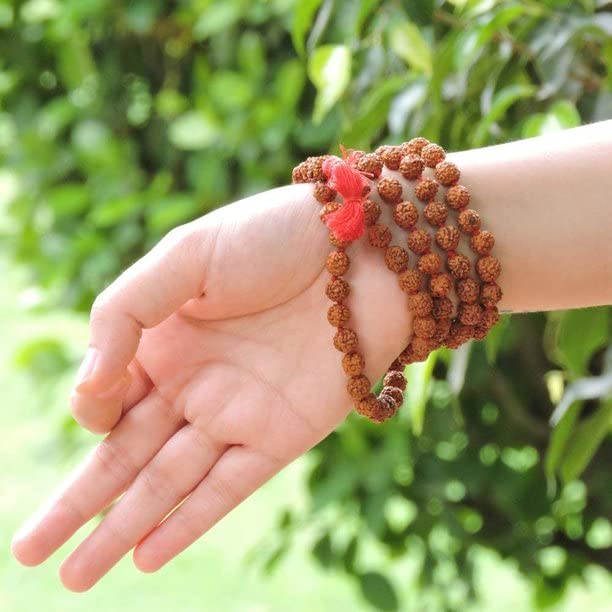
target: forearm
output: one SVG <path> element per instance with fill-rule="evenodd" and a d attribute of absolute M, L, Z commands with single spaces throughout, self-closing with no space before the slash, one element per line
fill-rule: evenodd
<path fill-rule="evenodd" d="M 538 311 L 612 304 L 612 120 L 541 137 L 449 155 L 462 171 L 461 182 L 472 191 L 472 207 L 481 214 L 484 228 L 491 230 L 496 238 L 494 254 L 502 262 L 502 275 L 499 281 L 505 295 L 499 305 L 501 311 Z"/>

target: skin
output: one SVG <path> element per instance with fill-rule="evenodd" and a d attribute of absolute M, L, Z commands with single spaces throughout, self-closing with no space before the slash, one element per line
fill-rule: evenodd
<path fill-rule="evenodd" d="M 42 563 L 80 528 L 123 494 L 98 525 L 63 562 L 59 576 L 66 587 L 78 592 L 89 589 L 132 549 L 135 566 L 146 572 L 156 571 L 209 530 L 220 519 L 285 466 L 327 436 L 352 410 L 339 353 L 332 347 L 333 332 L 324 315 L 327 309 L 325 257 L 330 248 L 310 185 L 293 185 L 266 192 L 229 205 L 175 230 L 103 292 L 92 308 L 90 349 L 78 375 L 71 401 L 74 418 L 94 433 L 108 433 L 77 470 L 15 536 L 12 547 L 15 557 L 26 566 Z M 462 182 L 472 191 L 472 204 L 496 238 L 495 254 L 503 264 L 501 311 L 547 310 L 612 303 L 612 248 L 609 233 L 612 223 L 612 175 L 601 161 L 612 157 L 612 121 L 555 135 L 449 156 L 462 170 Z M 351 285 L 351 326 L 358 331 L 370 381 L 380 377 L 410 339 L 412 318 L 394 275 L 385 269 L 381 253 L 361 240 L 350 246 L 351 268 L 345 277 Z M 396 228 L 393 244 L 405 244 L 405 236 Z"/>

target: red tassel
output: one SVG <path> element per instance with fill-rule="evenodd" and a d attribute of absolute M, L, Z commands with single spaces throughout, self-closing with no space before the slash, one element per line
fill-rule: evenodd
<path fill-rule="evenodd" d="M 335 212 L 328 215 L 325 222 L 329 229 L 333 232 L 337 239 L 344 241 L 352 241 L 363 235 L 365 228 L 364 200 L 369 190 L 368 180 L 357 170 L 353 168 L 345 161 L 337 157 L 330 156 L 323 162 L 323 171 L 328 178 L 328 185 L 340 194 L 344 200 L 340 208 Z"/>

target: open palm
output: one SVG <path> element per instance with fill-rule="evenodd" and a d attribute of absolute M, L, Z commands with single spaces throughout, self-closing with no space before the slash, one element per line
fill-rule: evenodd
<path fill-rule="evenodd" d="M 327 324 L 324 263 L 329 244 L 308 184 L 279 189 L 237 202 L 174 231 L 101 294 L 92 310 L 90 358 L 72 397 L 73 413 L 79 422 L 95 432 L 111 431 L 61 489 L 17 535 L 13 544 L 14 555 L 28 566 L 42 562 L 84 524 L 126 492 L 97 527 L 64 562 L 60 574 L 65 585 L 72 590 L 87 590 L 133 547 L 135 564 L 144 571 L 155 571 L 206 532 L 212 525 L 288 463 L 317 443 L 344 419 L 351 407 L 338 354 L 332 347 L 333 329 Z M 366 373 L 375 380 L 406 345 L 410 319 L 394 279 L 378 258 L 364 252 L 372 248 L 362 241 L 351 248 L 351 325 L 358 330 L 367 361 Z"/>

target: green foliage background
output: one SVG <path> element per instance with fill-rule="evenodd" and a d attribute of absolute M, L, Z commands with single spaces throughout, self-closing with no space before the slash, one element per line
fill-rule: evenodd
<path fill-rule="evenodd" d="M 0 5 L 0 168 L 1 245 L 26 267 L 42 292 L 39 306 L 54 305 L 85 312 L 100 289 L 172 227 L 244 195 L 288 182 L 292 166 L 307 155 L 336 150 L 337 143 L 364 149 L 422 134 L 453 150 L 477 147 L 612 118 L 612 5 L 608 1 L 382 0 L 136 0 L 120 3 L 103 0 L 1 0 Z M 314 450 L 314 467 L 309 478 L 311 502 L 307 508 L 289 508 L 279 519 L 279 531 L 262 549 L 272 570 L 300 530 L 315 525 L 321 534 L 313 552 L 322 564 L 354 576 L 368 602 L 385 611 L 401 607 L 391 579 L 361 554 L 363 540 L 375 540 L 385 558 L 417 558 L 427 609 L 460 609 L 472 595 L 474 549 L 485 546 L 512 560 L 535 584 L 535 606 L 545 607 L 561 598 L 570 576 L 579 576 L 590 563 L 612 569 L 612 491 L 609 484 L 612 379 L 611 308 L 506 316 L 484 342 L 433 354 L 426 363 L 409 366 L 410 395 L 398 421 L 378 427 L 353 417 Z M 53 376 L 71 364 L 58 339 L 34 338 L 18 352 L 17 361 L 40 376 Z"/>

